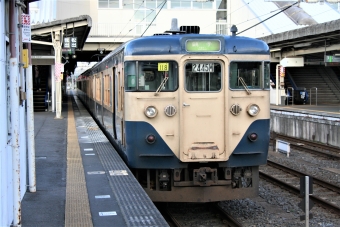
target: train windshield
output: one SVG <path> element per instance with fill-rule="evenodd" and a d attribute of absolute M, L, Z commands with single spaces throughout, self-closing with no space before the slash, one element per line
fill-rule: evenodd
<path fill-rule="evenodd" d="M 125 63 L 125 86 L 126 90 L 133 91 L 143 91 L 152 92 L 173 91 L 177 90 L 178 86 L 178 66 L 176 62 L 166 61 L 131 61 Z"/>
<path fill-rule="evenodd" d="M 221 64 L 217 62 L 188 62 L 185 67 L 185 87 L 186 91 L 191 92 L 217 92 L 221 90 Z"/>
<path fill-rule="evenodd" d="M 247 89 L 251 90 L 252 89 L 270 89 L 270 73 L 269 69 L 270 67 L 269 62 L 232 62 L 230 65 L 230 88 L 233 89 L 243 89 L 241 90 Z"/>

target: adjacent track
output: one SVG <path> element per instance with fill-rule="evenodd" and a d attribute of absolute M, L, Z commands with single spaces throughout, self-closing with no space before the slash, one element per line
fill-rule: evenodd
<path fill-rule="evenodd" d="M 220 207 L 217 202 L 215 203 L 192 204 L 184 203 L 167 204 L 157 205 L 162 214 L 164 215 L 170 226 L 182 227 L 195 226 L 200 226 L 231 227 L 240 227 L 243 225 L 239 222 L 221 207 Z"/>
<path fill-rule="evenodd" d="M 283 187 L 297 195 L 301 194 L 300 193 L 300 187 L 299 185 L 300 177 L 308 175 L 308 174 L 301 172 L 279 164 L 268 160 L 267 167 L 262 168 L 260 171 L 260 176 L 261 178 Z M 333 211 L 340 215 L 340 207 L 339 205 L 340 201 L 338 200 L 334 202 L 335 199 L 340 197 L 340 188 L 336 185 L 334 185 L 323 180 L 319 179 L 313 177 L 314 187 L 314 195 L 310 195 L 310 198 L 317 204 L 325 208 Z M 275 169 L 279 170 L 281 171 L 275 171 Z"/>

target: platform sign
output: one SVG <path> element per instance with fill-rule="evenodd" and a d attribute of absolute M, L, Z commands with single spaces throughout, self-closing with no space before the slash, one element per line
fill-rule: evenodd
<path fill-rule="evenodd" d="M 325 56 L 325 62 L 329 63 L 332 62 L 340 62 L 340 56 Z"/>
<path fill-rule="evenodd" d="M 71 48 L 78 48 L 77 43 L 77 37 L 70 37 L 71 43 Z"/>
<path fill-rule="evenodd" d="M 28 14 L 21 14 L 21 19 L 22 27 L 21 31 L 22 35 L 22 42 L 25 43 L 30 43 L 31 41 L 31 32 L 30 15 Z"/>
<path fill-rule="evenodd" d="M 300 195 L 305 195 L 306 187 L 306 183 L 305 176 L 301 176 L 303 177 L 300 177 Z M 313 194 L 313 179 L 312 177 L 308 177 L 308 184 L 309 190 L 308 188 L 309 194 Z"/>
<path fill-rule="evenodd" d="M 64 49 L 70 49 L 70 37 L 64 37 L 63 48 Z"/>
<path fill-rule="evenodd" d="M 77 37 L 64 37 L 63 48 L 64 49 L 78 48 L 77 41 Z"/>

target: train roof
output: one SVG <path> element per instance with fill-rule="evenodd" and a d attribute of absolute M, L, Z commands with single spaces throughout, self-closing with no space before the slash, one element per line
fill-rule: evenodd
<path fill-rule="evenodd" d="M 82 73 L 82 75 L 87 75 L 94 69 L 100 67 L 101 63 L 109 61 L 116 57 L 117 53 L 124 51 L 124 56 L 149 55 L 183 54 L 202 54 L 202 51 L 192 51 L 188 52 L 186 46 L 188 41 L 192 40 L 195 41 L 204 41 L 219 40 L 219 50 L 210 51 L 209 54 L 231 54 L 268 55 L 270 54 L 269 47 L 264 41 L 258 39 L 240 36 L 232 36 L 200 34 L 179 34 L 177 35 L 159 35 L 136 38 L 125 43 L 108 54 L 102 61 L 97 63 L 91 68 Z M 206 55 L 207 51 L 204 52 Z"/>
<path fill-rule="evenodd" d="M 267 44 L 261 40 L 247 37 L 239 36 L 208 35 L 202 34 L 183 34 L 179 35 L 169 35 L 153 36 L 138 38 L 130 41 L 126 44 L 124 52 L 124 56 L 135 55 L 153 55 L 176 54 L 188 54 L 188 52 L 185 45 L 187 40 L 220 40 L 221 44 L 220 51 L 210 52 L 211 54 L 215 53 L 216 54 L 269 54 L 269 48 Z M 198 51 L 196 52 L 189 52 L 192 54 L 196 53 L 199 54 L 203 52 Z"/>

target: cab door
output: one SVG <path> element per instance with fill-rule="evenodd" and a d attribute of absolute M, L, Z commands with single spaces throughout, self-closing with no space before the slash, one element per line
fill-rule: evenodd
<path fill-rule="evenodd" d="M 226 89 L 223 85 L 226 78 L 224 78 L 224 63 L 220 60 L 211 60 L 200 59 L 196 60 L 187 60 L 184 64 L 184 84 L 181 99 L 181 151 L 181 161 L 189 162 L 206 161 L 219 161 L 225 157 L 225 129 L 226 125 L 225 118 L 225 94 L 224 90 Z"/>

